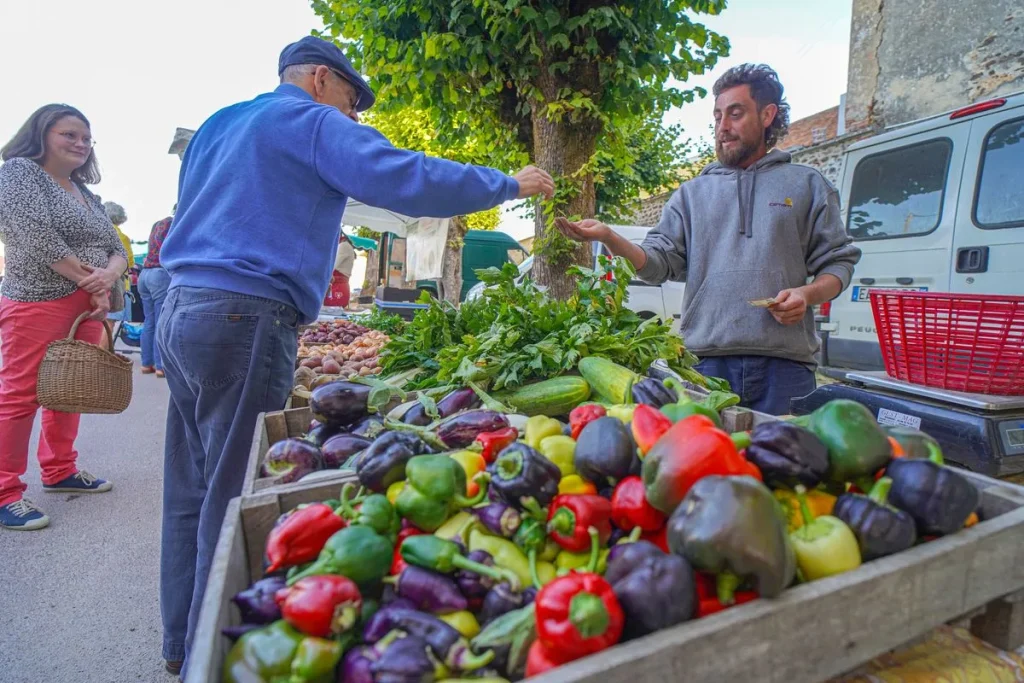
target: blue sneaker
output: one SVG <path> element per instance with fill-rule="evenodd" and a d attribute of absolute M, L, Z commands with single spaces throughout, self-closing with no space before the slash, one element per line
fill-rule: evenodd
<path fill-rule="evenodd" d="M 106 480 L 100 479 L 83 470 L 81 470 L 62 480 L 51 485 L 44 485 L 43 490 L 49 492 L 86 493 L 102 493 L 112 490 L 112 484 Z"/>
<path fill-rule="evenodd" d="M 40 509 L 27 499 L 22 499 L 13 503 L 0 507 L 0 527 L 15 530 L 36 530 L 41 529 L 49 525 L 50 520 Z"/>

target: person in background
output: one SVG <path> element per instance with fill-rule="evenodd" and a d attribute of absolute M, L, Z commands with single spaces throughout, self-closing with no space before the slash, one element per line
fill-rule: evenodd
<path fill-rule="evenodd" d="M 165 376 L 158 346 L 155 342 L 155 333 L 170 281 L 170 275 L 162 266 L 160 260 L 160 251 L 172 222 L 172 215 L 153 224 L 149 238 L 147 255 L 142 265 L 138 287 L 144 311 L 144 323 L 141 338 L 142 374 L 154 374 L 160 379 Z"/>
<path fill-rule="evenodd" d="M 354 266 L 356 256 L 354 247 L 346 235 L 342 231 L 335 261 L 328 297 L 325 301 L 325 305 L 338 306 L 344 308 L 348 307 L 351 295 L 350 286 L 350 279 Z"/>
<path fill-rule="evenodd" d="M 122 231 L 121 227 L 127 220 L 126 210 L 120 205 L 111 201 L 102 203 L 104 210 L 114 227 L 127 255 L 128 265 L 128 270 L 132 269 L 135 265 L 135 260 L 132 250 L 130 238 Z M 130 279 L 127 270 L 124 278 L 125 288 L 127 292 L 130 288 Z M 117 315 L 112 313 L 111 318 Z"/>
<path fill-rule="evenodd" d="M 341 221 L 348 198 L 411 216 L 447 217 L 481 211 L 513 199 L 553 194 L 554 184 L 547 172 L 528 166 L 513 177 L 495 169 L 451 162 L 395 147 L 373 127 L 358 125 L 359 114 L 374 104 L 375 95 L 335 44 L 309 36 L 283 49 L 279 61 L 277 90 L 215 112 L 194 134 L 182 159 L 177 212 L 160 254 L 172 279 L 156 333 L 171 395 L 166 429 L 161 567 L 161 604 L 164 629 L 163 653 L 168 670 L 188 673 L 187 655 L 195 629 L 218 536 L 228 502 L 240 493 L 258 413 L 283 408 L 291 389 L 297 350 L 297 326 L 317 319 L 327 291 L 339 243 Z"/>
<path fill-rule="evenodd" d="M 697 369 L 705 375 L 725 378 L 747 407 L 770 414 L 788 414 L 792 398 L 804 396 L 815 389 L 817 338 L 812 307 L 834 299 L 848 286 L 861 253 L 844 230 L 837 191 L 817 169 L 792 163 L 790 154 L 772 148 L 787 133 L 789 111 L 776 72 L 764 65 L 743 64 L 727 71 L 713 86 L 717 162 L 707 165 L 698 177 L 682 184 L 665 206 L 659 223 L 638 247 L 591 218 L 575 223 L 558 218 L 559 228 L 580 241 L 600 241 L 615 255 L 631 260 L 639 278 L 656 285 L 668 280 L 686 282 L 681 332 L 689 349 L 702 359 Z M 766 308 L 753 307 L 751 301 L 770 299 Z"/>
<path fill-rule="evenodd" d="M 37 110 L 0 152 L 0 238 L 6 249 L 6 272 L 0 298 L 0 342 L 3 354 L 0 369 L 0 527 L 15 530 L 35 530 L 49 525 L 49 519 L 38 506 L 23 497 L 31 433 L 37 411 L 36 376 L 48 344 L 66 336 L 81 313 L 91 317 L 78 327 L 77 339 L 94 344 L 101 342 L 101 322 L 109 311 L 111 290 L 127 269 L 127 254 L 98 198 L 85 187 L 100 181 L 89 122 L 79 110 L 64 104 L 50 104 Z M 43 410 L 38 452 L 44 492 L 99 493 L 111 490 L 112 484 L 78 468 L 75 445 L 80 415 Z"/>

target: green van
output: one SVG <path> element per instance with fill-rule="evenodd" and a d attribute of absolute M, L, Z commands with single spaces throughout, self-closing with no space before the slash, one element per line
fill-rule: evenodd
<path fill-rule="evenodd" d="M 528 256 L 528 252 L 512 237 L 504 233 L 496 231 L 470 230 L 465 236 L 462 254 L 462 286 L 460 294 L 460 301 L 464 300 L 469 290 L 480 281 L 474 270 L 501 266 L 509 262 L 519 264 Z M 432 295 L 437 296 L 437 284 L 432 280 L 421 280 L 417 282 L 417 289 L 429 291 Z"/>

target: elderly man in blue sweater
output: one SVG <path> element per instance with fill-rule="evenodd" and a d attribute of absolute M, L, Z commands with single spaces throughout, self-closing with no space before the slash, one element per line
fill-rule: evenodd
<path fill-rule="evenodd" d="M 413 216 L 447 217 L 481 211 L 514 199 L 554 193 L 550 175 L 530 166 L 512 176 L 490 168 L 455 163 L 396 148 L 373 128 L 358 124 L 358 113 L 372 106 L 375 96 L 336 45 L 308 36 L 284 49 L 279 60 L 280 85 L 276 90 L 218 111 L 202 125 L 190 142 L 180 171 L 178 211 L 160 255 L 172 278 L 157 335 L 171 394 L 166 431 L 161 566 L 161 605 L 164 629 L 163 656 L 170 671 L 179 672 L 191 645 L 214 550 L 228 501 L 239 493 L 258 413 L 282 408 L 291 389 L 297 346 L 297 326 L 316 319 L 331 277 L 343 214 L 348 198 Z"/>

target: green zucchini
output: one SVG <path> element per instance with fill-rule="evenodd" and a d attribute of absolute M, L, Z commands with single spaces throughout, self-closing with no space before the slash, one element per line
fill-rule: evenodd
<path fill-rule="evenodd" d="M 519 412 L 528 416 L 543 415 L 554 417 L 567 415 L 571 410 L 587 400 L 591 394 L 591 386 L 583 377 L 563 376 L 523 386 L 504 396 L 502 400 Z"/>
<path fill-rule="evenodd" d="M 632 403 L 632 385 L 641 380 L 640 376 L 632 371 L 605 358 L 593 356 L 589 356 L 579 360 L 578 369 L 580 373 L 590 384 L 595 394 L 614 404 Z"/>

